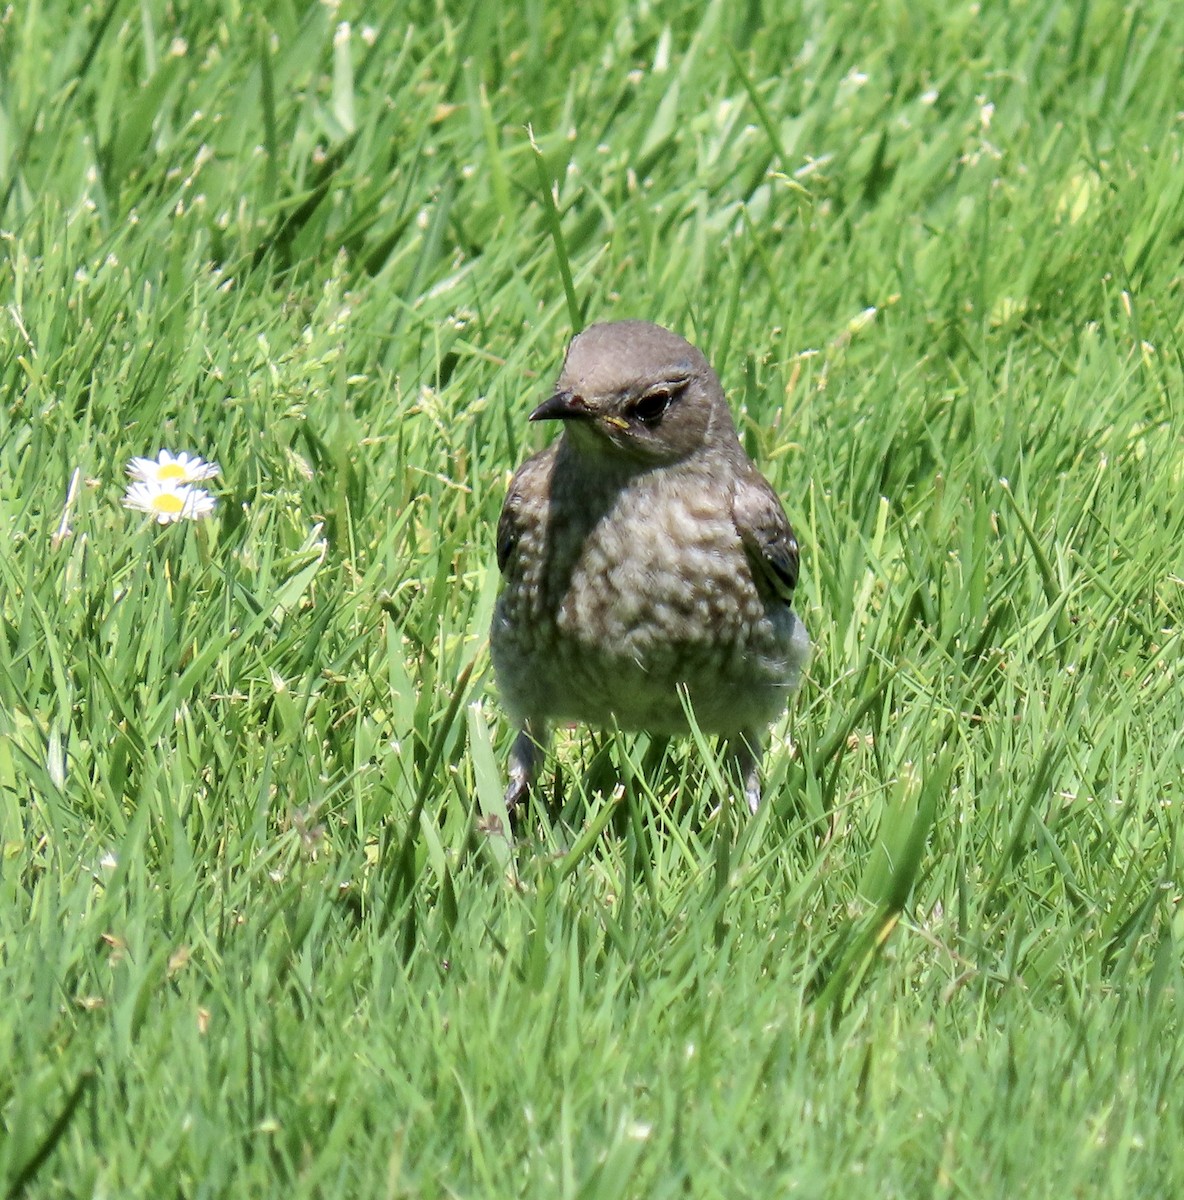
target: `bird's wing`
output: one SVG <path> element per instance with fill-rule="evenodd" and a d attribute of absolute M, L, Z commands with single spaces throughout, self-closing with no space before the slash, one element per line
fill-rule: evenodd
<path fill-rule="evenodd" d="M 732 517 L 760 588 L 762 586 L 787 605 L 791 604 L 799 573 L 799 548 L 791 526 L 779 498 L 768 483 L 754 467 L 738 476 L 732 495 Z"/>
<path fill-rule="evenodd" d="M 517 545 L 522 529 L 522 494 L 513 487 L 517 480 L 517 476 L 512 481 L 503 504 L 496 531 L 496 552 L 499 571 L 505 575 L 507 564 Z"/>
<path fill-rule="evenodd" d="M 496 534 L 496 551 L 499 570 L 505 575 L 508 563 L 516 548 L 523 531 L 534 516 L 535 520 L 541 503 L 545 503 L 549 490 L 549 476 L 554 455 L 551 447 L 522 464 L 511 480 L 499 519 Z"/>

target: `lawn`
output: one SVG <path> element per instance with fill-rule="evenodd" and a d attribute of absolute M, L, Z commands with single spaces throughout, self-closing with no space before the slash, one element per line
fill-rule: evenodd
<path fill-rule="evenodd" d="M 443 0 L 394 3 L 23 0 L 0 19 L 0 1197 L 1164 1197 L 1184 1193 L 1184 915 L 1178 830 L 1184 787 L 1184 10 L 1177 0 L 671 2 Z M 527 424 L 577 328 L 619 316 L 659 320 L 701 345 L 720 372 L 747 447 L 783 498 L 804 550 L 798 605 L 816 645 L 803 690 L 772 736 L 760 813 L 728 799 L 713 745 L 574 731 L 559 738 L 539 791 L 511 831 L 500 804 L 511 729 L 499 710 L 486 637 L 498 585 L 493 530 L 510 471 L 549 432 Z M 213 516 L 164 526 L 122 505 L 128 461 L 164 448 L 218 461 Z"/>

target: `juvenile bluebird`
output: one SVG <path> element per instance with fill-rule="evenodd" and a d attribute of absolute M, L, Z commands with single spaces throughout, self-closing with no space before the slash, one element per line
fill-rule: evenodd
<path fill-rule="evenodd" d="M 497 528 L 497 558 L 503 581 L 491 628 L 492 659 L 503 702 L 520 729 L 510 756 L 506 806 L 512 810 L 529 790 L 556 721 L 671 734 L 688 732 L 683 692 L 701 730 L 725 738 L 739 768 L 748 805 L 755 812 L 760 802 L 761 735 L 786 706 L 810 654 L 810 638 L 791 605 L 799 571 L 799 547 L 780 500 L 742 448 L 719 380 L 703 354 L 678 335 L 652 323 L 629 320 L 591 326 L 573 340 L 552 395 L 535 408 L 528 419 L 562 421 L 562 435 L 520 467 L 511 481 Z"/>

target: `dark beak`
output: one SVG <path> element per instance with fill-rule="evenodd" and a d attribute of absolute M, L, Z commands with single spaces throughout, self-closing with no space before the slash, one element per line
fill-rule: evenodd
<path fill-rule="evenodd" d="M 551 396 L 537 407 L 529 416 L 529 421 L 552 420 L 562 420 L 590 416 L 591 412 L 583 398 L 571 392 L 561 391 Z"/>

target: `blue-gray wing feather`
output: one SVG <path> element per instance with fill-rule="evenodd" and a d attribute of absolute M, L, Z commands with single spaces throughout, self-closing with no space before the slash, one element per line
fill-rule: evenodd
<path fill-rule="evenodd" d="M 759 588 L 787 605 L 791 605 L 799 575 L 799 548 L 795 535 L 778 496 L 754 467 L 739 477 L 734 488 L 732 502 L 733 520 L 753 570 L 753 574 Z"/>

